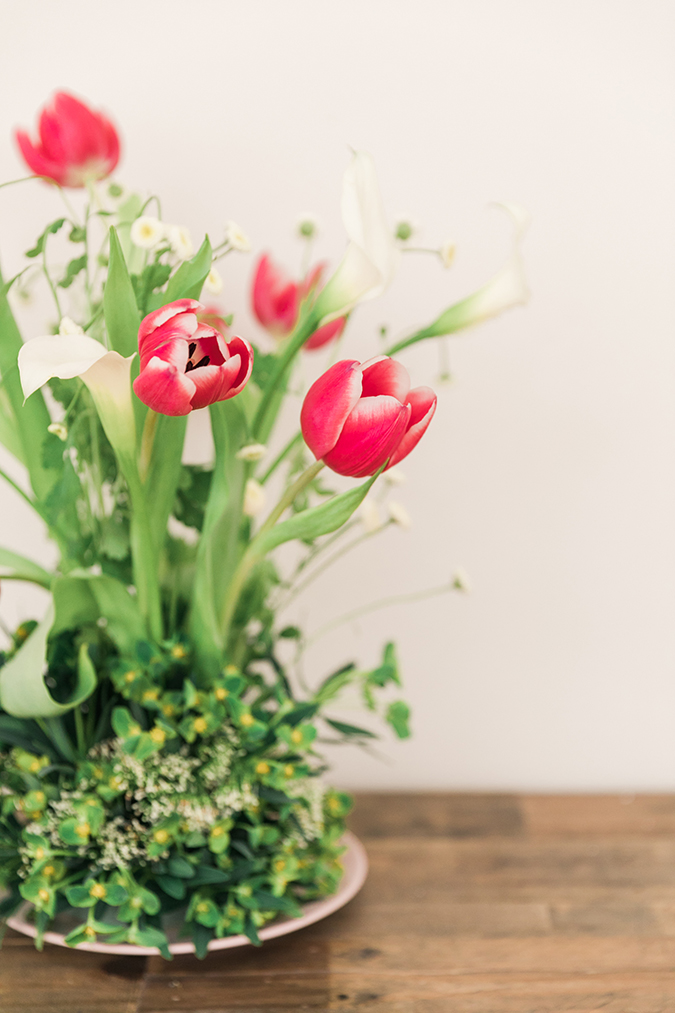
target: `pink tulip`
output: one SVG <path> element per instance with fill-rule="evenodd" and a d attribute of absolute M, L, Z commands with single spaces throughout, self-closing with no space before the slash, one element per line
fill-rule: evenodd
<path fill-rule="evenodd" d="M 284 337 L 291 333 L 297 322 L 301 302 L 319 285 L 324 269 L 324 264 L 316 265 L 302 282 L 295 282 L 278 265 L 274 264 L 268 254 L 263 254 L 258 263 L 254 279 L 252 294 L 253 311 L 260 323 L 276 337 Z M 339 337 L 343 332 L 346 322 L 346 317 L 341 317 L 319 328 L 304 345 L 305 350 L 316 349 Z"/>
<path fill-rule="evenodd" d="M 252 372 L 253 352 L 246 339 L 235 336 L 225 339 L 215 328 L 199 322 L 198 313 L 204 309 L 198 301 L 183 299 L 164 306 L 145 317 L 139 328 L 140 372 L 132 386 L 140 400 L 157 412 L 171 416 L 182 416 L 197 408 L 234 397 L 244 388 Z"/>
<path fill-rule="evenodd" d="M 57 92 L 51 105 L 42 110 L 39 121 L 39 141 L 33 144 L 25 131 L 17 130 L 16 139 L 24 159 L 30 169 L 37 175 L 48 177 L 63 187 L 84 187 L 88 181 L 99 180 L 110 175 L 118 163 L 120 150 L 119 139 L 115 129 L 110 121 L 100 113 L 96 113 L 74 97 L 64 92 Z"/>
<path fill-rule="evenodd" d="M 426 430 L 436 409 L 436 394 L 428 387 L 410 388 L 410 378 L 404 366 L 389 357 L 379 356 L 361 364 L 355 360 L 342 360 L 330 367 L 310 388 L 305 398 L 301 413 L 301 426 L 305 441 L 317 459 L 322 459 L 331 469 L 339 474 L 355 477 L 371 476 L 387 461 L 387 469 L 398 463 L 412 451 Z"/>

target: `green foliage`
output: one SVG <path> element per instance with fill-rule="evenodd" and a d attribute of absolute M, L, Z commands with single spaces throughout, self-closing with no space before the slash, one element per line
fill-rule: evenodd
<path fill-rule="evenodd" d="M 32 259 L 38 257 L 43 253 L 47 239 L 50 234 L 56 234 L 62 227 L 65 224 L 66 218 L 60 218 L 49 224 L 38 238 L 34 247 L 26 252 L 25 256 Z"/>
<path fill-rule="evenodd" d="M 66 272 L 63 278 L 58 281 L 57 285 L 61 288 L 66 289 L 70 287 L 79 273 L 85 270 L 87 266 L 88 260 L 87 256 L 83 255 L 70 261 L 67 266 Z"/>

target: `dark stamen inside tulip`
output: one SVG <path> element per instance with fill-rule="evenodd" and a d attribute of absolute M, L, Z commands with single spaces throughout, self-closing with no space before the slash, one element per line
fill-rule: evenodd
<path fill-rule="evenodd" d="M 188 359 L 191 359 L 197 347 L 195 342 L 190 342 L 189 347 Z"/>
<path fill-rule="evenodd" d="M 194 365 L 192 362 L 188 361 L 185 371 L 186 373 L 190 371 L 204 366 L 208 366 L 211 358 L 207 355 Z"/>

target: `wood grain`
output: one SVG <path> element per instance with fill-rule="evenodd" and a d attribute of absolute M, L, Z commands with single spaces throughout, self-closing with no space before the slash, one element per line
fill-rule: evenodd
<path fill-rule="evenodd" d="M 188 955 L 167 963 L 160 958 L 112 958 L 46 946 L 42 955 L 34 951 L 32 941 L 8 931 L 0 955 L 0 1012 L 10 1013 L 289 1013 L 301 1010 L 352 1013 L 642 1013 L 675 1013 L 675 796 L 540 796 L 382 793 L 360 796 L 351 824 L 367 845 L 372 869 L 362 893 L 345 908 L 321 923 L 264 945 L 211 954 L 203 963 Z"/>

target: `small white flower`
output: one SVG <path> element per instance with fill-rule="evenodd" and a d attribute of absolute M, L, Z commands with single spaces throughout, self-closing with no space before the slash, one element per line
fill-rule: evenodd
<path fill-rule="evenodd" d="M 388 501 L 387 508 L 390 519 L 405 530 L 410 529 L 412 525 L 412 521 L 408 512 L 404 506 L 397 501 Z"/>
<path fill-rule="evenodd" d="M 297 234 L 304 239 L 310 239 L 315 238 L 319 230 L 319 224 L 317 218 L 310 213 L 303 213 L 298 219 L 296 226 Z"/>
<path fill-rule="evenodd" d="M 404 484 L 408 479 L 399 467 L 393 467 L 384 472 L 384 478 L 387 483 L 393 486 L 398 486 Z"/>
<path fill-rule="evenodd" d="M 172 250 L 180 260 L 184 261 L 192 257 L 194 253 L 194 247 L 188 229 L 181 226 L 170 226 L 167 230 L 167 237 L 171 246 Z"/>
<path fill-rule="evenodd" d="M 239 460 L 250 462 L 254 462 L 263 458 L 267 451 L 267 447 L 259 443 L 255 443 L 244 446 L 236 453 L 235 457 Z"/>
<path fill-rule="evenodd" d="M 249 252 L 251 248 L 251 243 L 248 237 L 235 222 L 230 221 L 226 224 L 225 231 L 225 237 L 227 241 L 232 248 L 241 252 Z"/>
<path fill-rule="evenodd" d="M 255 517 L 263 510 L 266 500 L 266 495 L 262 486 L 254 479 L 249 479 L 246 484 L 244 496 L 243 509 L 244 514 L 249 517 Z"/>
<path fill-rule="evenodd" d="M 66 316 L 61 319 L 59 326 L 59 335 L 80 335 L 84 334 L 83 328 L 72 320 L 72 319 Z"/>
<path fill-rule="evenodd" d="M 211 294 L 216 295 L 221 294 L 223 287 L 223 283 L 221 275 L 215 267 L 212 267 L 204 283 L 205 290 Z"/>
<path fill-rule="evenodd" d="M 466 572 L 463 567 L 459 566 L 456 568 L 452 578 L 452 584 L 454 589 L 464 592 L 469 592 L 471 589 L 471 582 Z"/>
<path fill-rule="evenodd" d="M 131 227 L 130 236 L 132 243 L 136 246 L 143 249 L 152 249 L 164 238 L 165 232 L 163 223 L 157 217 L 147 216 L 141 216 L 133 222 Z"/>
<path fill-rule="evenodd" d="M 48 432 L 57 436 L 60 440 L 65 442 L 68 436 L 68 431 L 66 426 L 60 422 L 53 422 L 47 428 Z"/>
<path fill-rule="evenodd" d="M 367 534 L 371 534 L 376 532 L 383 526 L 383 522 L 378 505 L 371 499 L 366 499 L 361 505 L 359 512 L 361 521 Z"/>
<path fill-rule="evenodd" d="M 447 241 L 442 244 L 438 252 L 443 265 L 446 269 L 451 267 L 454 261 L 456 250 L 456 245 L 451 241 Z"/>

